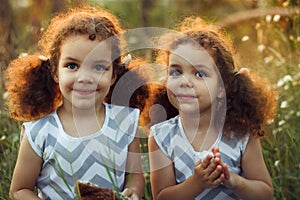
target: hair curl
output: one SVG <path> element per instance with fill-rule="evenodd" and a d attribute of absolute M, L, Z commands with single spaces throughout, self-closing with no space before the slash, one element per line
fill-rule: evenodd
<path fill-rule="evenodd" d="M 122 38 L 119 37 L 122 30 L 116 17 L 107 11 L 99 7 L 81 6 L 82 7 L 72 8 L 66 12 L 58 14 L 52 18 L 45 32 L 43 32 L 39 43 L 39 52 L 31 56 L 22 57 L 12 61 L 9 65 L 6 71 L 6 87 L 8 94 L 8 105 L 11 113 L 11 117 L 20 121 L 29 121 L 37 119 L 48 114 L 56 109 L 61 103 L 62 97 L 59 89 L 52 77 L 57 70 L 58 63 L 60 58 L 60 53 L 61 47 L 65 40 L 71 36 L 80 35 L 86 36 L 91 40 L 97 40 L 101 41 L 112 37 L 111 46 L 113 65 L 113 72 L 114 76 L 120 76 L 123 74 L 118 71 L 124 71 L 124 66 L 121 60 Z M 41 61 L 37 55 L 43 55 L 50 59 L 46 61 Z"/>
<path fill-rule="evenodd" d="M 264 136 L 264 129 L 267 121 L 273 119 L 276 111 L 275 90 L 268 86 L 268 82 L 252 72 L 246 73 L 238 73 L 236 52 L 235 52 L 230 39 L 226 34 L 225 31 L 214 25 L 206 22 L 198 17 L 187 17 L 177 29 L 180 33 L 170 33 L 162 36 L 161 41 L 166 45 L 158 55 L 157 61 L 166 65 L 168 65 L 168 60 L 170 52 L 175 49 L 180 45 L 188 43 L 199 45 L 207 51 L 214 60 L 223 81 L 226 93 L 226 115 L 224 121 L 224 129 L 227 134 L 231 132 L 241 136 L 249 133 L 255 136 Z M 157 92 L 156 102 L 163 102 L 167 110 L 174 110 L 174 107 L 169 103 L 165 103 L 166 90 L 160 88 Z M 175 115 L 175 111 L 171 117 Z"/>

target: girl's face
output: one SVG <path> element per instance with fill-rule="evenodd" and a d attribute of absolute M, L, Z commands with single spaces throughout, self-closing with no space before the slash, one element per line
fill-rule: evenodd
<path fill-rule="evenodd" d="M 58 71 L 55 78 L 59 85 L 63 98 L 63 102 L 64 106 L 69 106 L 73 108 L 84 109 L 93 109 L 96 107 L 101 106 L 104 98 L 107 94 L 111 85 L 114 83 L 114 80 L 110 45 L 105 42 L 100 42 L 97 40 L 92 41 L 88 39 L 88 36 L 76 35 L 78 36 L 72 36 L 65 41 L 61 47 L 61 55 L 59 60 Z"/>
<path fill-rule="evenodd" d="M 201 114 L 210 113 L 214 109 L 217 97 L 221 97 L 223 95 L 223 91 L 219 85 L 219 77 L 213 60 L 209 54 L 203 49 L 197 48 L 191 44 L 182 44 L 172 51 L 169 57 L 169 61 L 167 85 L 168 97 L 173 106 L 177 108 L 180 113 L 199 115 L 199 111 Z"/>

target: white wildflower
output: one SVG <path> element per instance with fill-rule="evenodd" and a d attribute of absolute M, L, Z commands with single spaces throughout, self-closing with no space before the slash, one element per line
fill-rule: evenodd
<path fill-rule="evenodd" d="M 294 110 L 290 110 L 289 113 L 289 115 L 292 115 L 296 112 Z"/>
<path fill-rule="evenodd" d="M 5 92 L 4 92 L 2 97 L 4 100 L 7 99 L 7 98 L 9 95 L 7 91 Z"/>
<path fill-rule="evenodd" d="M 277 14 L 278 15 L 274 15 L 273 20 L 274 22 L 278 22 L 279 21 L 281 16 Z"/>
<path fill-rule="evenodd" d="M 280 160 L 276 160 L 274 164 L 275 167 L 278 167 L 279 166 Z"/>
<path fill-rule="evenodd" d="M 297 111 L 296 114 L 297 118 L 298 117 L 300 116 L 300 111 Z"/>
<path fill-rule="evenodd" d="M 284 76 L 283 80 L 285 81 L 283 82 L 293 81 L 293 78 L 289 75 L 285 75 L 287 76 Z"/>
<path fill-rule="evenodd" d="M 19 58 L 27 57 L 28 55 L 28 53 L 22 52 L 24 53 L 20 53 Z"/>
<path fill-rule="evenodd" d="M 272 16 L 271 15 L 267 15 L 265 19 L 267 23 L 268 21 L 268 23 L 271 22 L 272 18 Z"/>
<path fill-rule="evenodd" d="M 2 141 L 6 139 L 6 136 L 4 134 L 0 139 Z"/>
<path fill-rule="evenodd" d="M 269 57 L 265 57 L 264 60 L 264 61 L 266 64 L 271 62 L 274 58 L 273 56 L 267 56 Z"/>
<path fill-rule="evenodd" d="M 266 48 L 265 45 L 261 44 L 260 45 L 259 44 L 257 48 L 259 52 L 263 52 Z"/>
<path fill-rule="evenodd" d="M 282 101 L 280 107 L 281 108 L 287 108 L 288 104 L 287 101 Z"/>
<path fill-rule="evenodd" d="M 284 124 L 285 124 L 285 120 L 282 120 L 278 122 L 278 125 L 281 126 Z"/>
<path fill-rule="evenodd" d="M 277 83 L 277 87 L 280 87 L 284 85 L 284 82 L 281 78 Z"/>
<path fill-rule="evenodd" d="M 284 90 L 288 90 L 289 89 L 289 85 L 285 85 L 283 88 Z"/>
<path fill-rule="evenodd" d="M 249 36 L 245 35 L 247 36 L 242 37 L 241 41 L 244 42 L 249 40 Z"/>

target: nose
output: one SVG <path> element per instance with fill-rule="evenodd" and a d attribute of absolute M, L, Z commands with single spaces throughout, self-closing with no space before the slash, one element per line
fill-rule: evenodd
<path fill-rule="evenodd" d="M 181 76 L 181 78 L 179 84 L 180 87 L 191 87 L 189 88 L 193 87 L 192 80 L 191 82 L 191 77 L 185 75 Z"/>
<path fill-rule="evenodd" d="M 94 81 L 93 74 L 88 68 L 81 67 L 78 71 L 77 76 L 77 77 L 76 81 L 80 83 L 92 83 Z"/>

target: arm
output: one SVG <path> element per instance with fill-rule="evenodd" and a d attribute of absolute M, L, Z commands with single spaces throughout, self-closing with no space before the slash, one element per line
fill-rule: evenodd
<path fill-rule="evenodd" d="M 242 159 L 243 178 L 240 176 L 229 171 L 228 166 L 225 164 L 223 165 L 225 177 L 224 183 L 227 187 L 232 189 L 234 193 L 243 199 L 255 199 L 259 200 L 260 199 L 264 200 L 269 199 L 273 199 L 273 188 L 271 180 L 263 158 L 260 142 L 257 138 L 250 137 L 245 153 Z"/>
<path fill-rule="evenodd" d="M 136 137 L 133 141 L 129 146 L 128 156 L 127 161 L 127 172 L 125 179 L 125 185 L 124 189 L 123 194 L 128 196 L 135 200 L 141 199 L 144 193 L 145 181 L 143 174 L 142 164 L 140 148 L 140 142 L 138 137 Z"/>
<path fill-rule="evenodd" d="M 42 159 L 34 152 L 30 145 L 26 134 L 24 134 L 23 138 L 21 142 L 19 153 L 14 171 L 11 183 L 10 190 L 9 194 L 11 199 L 39 199 L 37 195 L 34 192 L 36 181 L 39 175 L 41 168 L 42 163 Z M 22 128 L 22 132 L 24 133 L 24 128 Z"/>
<path fill-rule="evenodd" d="M 215 187 L 219 185 L 223 180 L 221 176 L 222 172 L 222 168 L 219 164 L 220 160 L 215 158 L 215 162 L 211 162 L 212 157 L 213 156 L 209 155 L 202 161 L 197 162 L 195 166 L 195 173 L 186 180 L 180 184 L 176 184 L 176 180 L 174 170 L 174 166 L 171 160 L 164 155 L 161 151 L 156 143 L 156 142 L 153 136 L 149 137 L 149 141 L 148 148 L 149 146 L 150 170 L 151 170 L 150 179 L 152 187 L 152 193 L 154 199 L 174 199 L 172 200 L 180 199 L 193 199 L 201 193 L 205 189 L 211 187 Z"/>

